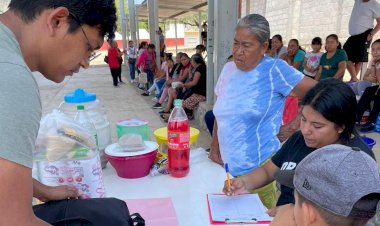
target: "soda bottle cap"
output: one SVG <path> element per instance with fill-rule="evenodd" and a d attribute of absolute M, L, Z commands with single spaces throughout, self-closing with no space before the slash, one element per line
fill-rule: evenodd
<path fill-rule="evenodd" d="M 77 110 L 84 110 L 84 106 L 82 105 L 77 105 Z"/>
<path fill-rule="evenodd" d="M 175 99 L 174 102 L 174 106 L 182 106 L 182 100 L 180 99 Z"/>

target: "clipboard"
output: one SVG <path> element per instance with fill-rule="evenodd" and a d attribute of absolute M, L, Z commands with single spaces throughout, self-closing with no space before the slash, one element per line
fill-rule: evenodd
<path fill-rule="evenodd" d="M 270 216 L 265 213 L 266 209 L 259 198 L 257 194 L 246 194 L 235 196 L 227 196 L 224 194 L 208 194 L 206 195 L 208 210 L 209 214 L 210 224 L 214 225 L 235 224 L 270 224 L 272 219 Z M 231 208 L 245 208 L 244 203 L 238 202 L 242 199 L 246 199 L 250 201 L 255 200 L 251 205 L 257 205 L 261 211 L 257 213 L 253 213 L 249 218 L 248 216 L 242 217 L 225 217 L 224 216 L 222 220 L 220 216 L 217 217 L 213 216 L 212 212 L 218 211 L 218 204 L 224 205 L 226 200 L 229 204 L 231 200 L 227 199 L 232 199 L 232 202 L 237 201 L 234 206 L 231 206 Z M 217 197 L 217 200 L 213 199 Z M 221 199 L 221 202 L 217 201 Z M 263 215 L 265 217 L 259 217 Z M 226 208 L 229 209 L 229 207 Z"/>

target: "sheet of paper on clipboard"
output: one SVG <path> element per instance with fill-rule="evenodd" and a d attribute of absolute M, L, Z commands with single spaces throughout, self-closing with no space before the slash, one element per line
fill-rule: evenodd
<path fill-rule="evenodd" d="M 217 224 L 240 223 L 247 223 L 266 224 L 270 223 L 272 219 L 266 212 L 267 210 L 259 198 L 258 194 L 245 194 L 233 196 L 227 196 L 223 194 L 208 194 L 207 197 L 208 204 L 211 224 Z"/>

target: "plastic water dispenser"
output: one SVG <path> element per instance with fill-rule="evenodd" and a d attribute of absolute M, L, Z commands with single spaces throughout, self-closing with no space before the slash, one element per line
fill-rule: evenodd
<path fill-rule="evenodd" d="M 104 151 L 107 146 L 111 143 L 111 137 L 110 124 L 106 114 L 106 110 L 104 106 L 97 98 L 95 93 L 86 92 L 86 91 L 78 87 L 74 92 L 65 94 L 63 102 L 59 105 L 59 110 L 68 116 L 74 119 L 75 115 L 77 111 L 77 105 L 84 105 L 86 111 L 95 127 L 97 132 L 99 149 L 102 168 L 106 167 L 107 160 L 104 156 Z"/>

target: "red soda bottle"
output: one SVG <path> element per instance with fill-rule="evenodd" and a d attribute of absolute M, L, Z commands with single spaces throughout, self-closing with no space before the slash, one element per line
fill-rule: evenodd
<path fill-rule="evenodd" d="M 188 174 L 189 170 L 189 161 L 190 147 L 189 143 L 190 135 L 190 128 L 188 119 L 186 114 L 182 106 L 182 100 L 176 99 L 174 102 L 174 108 L 172 112 L 168 121 L 168 128 L 167 126 L 168 134 L 168 170 L 171 176 L 179 178 L 184 177 Z"/>

